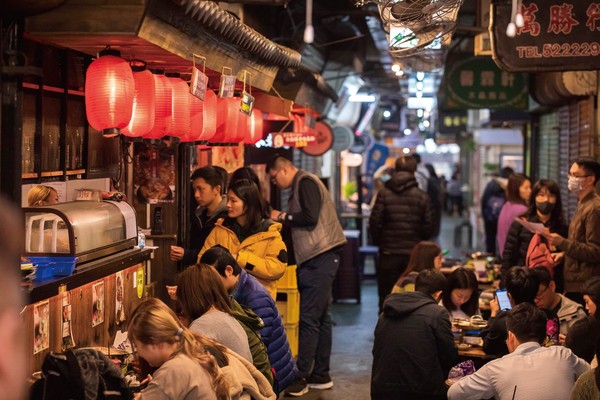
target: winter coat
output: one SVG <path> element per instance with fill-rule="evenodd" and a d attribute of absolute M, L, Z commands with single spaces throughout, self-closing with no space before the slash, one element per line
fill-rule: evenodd
<path fill-rule="evenodd" d="M 267 352 L 267 349 L 261 338 L 260 332 L 264 327 L 264 322 L 251 309 L 238 303 L 235 299 L 231 299 L 231 314 L 240 324 L 246 333 L 250 350 L 252 357 L 253 364 L 265 377 L 272 386 L 274 382 L 273 375 Z"/>
<path fill-rule="evenodd" d="M 278 390 L 281 391 L 291 384 L 296 377 L 298 370 L 293 358 L 289 344 L 287 339 L 286 332 L 275 302 L 271 297 L 265 287 L 260 284 L 257 279 L 247 273 L 242 268 L 236 287 L 232 294 L 233 298 L 239 303 L 248 307 L 254 311 L 262 320 L 265 326 L 260 330 L 261 338 L 267 349 L 269 360 L 274 371 Z"/>
<path fill-rule="evenodd" d="M 451 367 L 457 363 L 458 354 L 452 333 L 449 316 L 446 309 L 439 306 L 431 296 L 421 292 L 390 294 L 386 299 L 375 330 L 371 387 L 371 399 L 387 398 L 402 398 L 406 396 L 425 399 L 433 395 L 443 395 L 446 391 L 445 380 Z"/>
<path fill-rule="evenodd" d="M 370 230 L 374 243 L 379 246 L 379 251 L 394 254 L 410 255 L 415 245 L 419 242 L 430 238 L 434 230 L 434 220 L 428 195 L 417 187 L 417 183 L 413 174 L 403 171 L 399 171 L 385 183 L 385 187 L 378 193 L 375 205 L 371 212 L 369 223 Z"/>
<path fill-rule="evenodd" d="M 498 248 L 499 254 L 503 254 L 505 243 L 508 233 L 510 227 L 514 221 L 514 219 L 520 216 L 527 211 L 527 207 L 523 204 L 507 201 L 503 206 L 499 216 L 498 222 L 497 233 L 497 238 Z"/>
<path fill-rule="evenodd" d="M 208 236 L 212 230 L 217 220 L 221 218 L 225 218 L 227 215 L 226 199 L 224 197 L 218 207 L 212 215 L 208 217 L 204 223 L 202 221 L 202 213 L 206 211 L 204 207 L 199 207 L 196 209 L 192 218 L 190 232 L 190 248 L 185 248 L 182 263 L 185 266 L 196 264 L 198 258 L 198 254 Z"/>
<path fill-rule="evenodd" d="M 284 275 L 287 264 L 287 250 L 280 234 L 281 224 L 270 220 L 264 220 L 256 233 L 250 235 L 241 242 L 233 229 L 236 220 L 228 218 L 218 220 L 214 228 L 207 238 L 198 256 L 198 262 L 205 251 L 218 244 L 226 248 L 233 254 L 237 254 L 237 261 L 239 265 L 256 278 L 267 288 L 274 300 L 277 292 L 276 281 Z"/>
<path fill-rule="evenodd" d="M 564 272 L 565 288 L 567 292 L 580 292 L 583 284 L 586 280 L 593 276 L 600 276 L 600 196 L 593 191 L 582 199 L 579 203 L 576 211 L 570 223 L 568 239 L 564 240 L 559 247 L 565 254 L 565 263 Z"/>
<path fill-rule="evenodd" d="M 253 399 L 258 400 L 276 400 L 277 396 L 273 391 L 269 383 L 261 372 L 256 369 L 250 362 L 234 352 L 227 351 L 225 354 L 227 361 L 226 365 L 219 365 L 223 377 L 229 388 L 229 393 L 231 400 Z"/>
<path fill-rule="evenodd" d="M 517 221 L 514 221 L 510 227 L 504 246 L 504 251 L 502 255 L 502 270 L 503 276 L 512 266 L 525 266 L 528 247 L 531 240 L 534 234 Z M 549 228 L 550 232 L 558 234 L 565 237 L 568 231 L 568 226 L 563 223 L 549 221 L 543 225 Z M 535 223 L 542 223 L 537 215 L 527 221 Z"/>

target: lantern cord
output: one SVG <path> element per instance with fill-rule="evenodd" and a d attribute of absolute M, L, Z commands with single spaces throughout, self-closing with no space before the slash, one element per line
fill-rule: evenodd
<path fill-rule="evenodd" d="M 277 96 L 280 100 L 285 100 L 276 89 L 273 85 L 271 88 L 272 92 L 273 90 Z"/>
<path fill-rule="evenodd" d="M 195 68 L 196 66 L 195 59 L 198 58 L 202 60 L 203 68 L 202 72 L 205 73 L 206 65 L 206 57 L 196 54 L 192 53 L 192 57 L 193 67 Z"/>
<path fill-rule="evenodd" d="M 282 133 L 292 121 L 291 119 L 289 120 L 288 120 L 286 124 L 282 127 L 278 133 Z"/>

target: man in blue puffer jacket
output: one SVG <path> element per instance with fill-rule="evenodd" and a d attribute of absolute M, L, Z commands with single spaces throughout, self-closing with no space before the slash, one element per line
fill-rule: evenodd
<path fill-rule="evenodd" d="M 228 292 L 237 302 L 250 308 L 264 321 L 264 327 L 260 332 L 262 340 L 266 347 L 271 366 L 274 371 L 275 380 L 274 389 L 277 394 L 293 382 L 296 377 L 298 370 L 291 353 L 284 326 L 274 300 L 262 284 L 238 265 L 236 261 L 228 250 L 218 245 L 209 249 L 202 256 L 199 262 L 212 265 L 220 275 Z"/>

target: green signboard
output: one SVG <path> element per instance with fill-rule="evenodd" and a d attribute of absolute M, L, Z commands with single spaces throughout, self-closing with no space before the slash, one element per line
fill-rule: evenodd
<path fill-rule="evenodd" d="M 500 70 L 493 61 L 491 57 L 470 57 L 468 58 L 456 58 L 447 62 L 445 73 L 445 90 L 444 109 L 448 110 L 483 109 L 528 109 L 528 79 L 526 73 L 512 73 Z"/>

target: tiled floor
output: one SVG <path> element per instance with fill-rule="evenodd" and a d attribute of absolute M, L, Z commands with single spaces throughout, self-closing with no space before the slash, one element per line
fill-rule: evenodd
<path fill-rule="evenodd" d="M 312 400 L 316 399 L 329 400 L 347 400 L 352 399 L 363 400 L 370 399 L 370 380 L 372 361 L 373 332 L 377 321 L 377 288 L 374 280 L 364 280 L 362 283 L 361 300 L 360 304 L 340 303 L 332 304 L 332 314 L 335 325 L 333 335 L 333 348 L 331 364 L 331 375 L 335 385 L 332 389 L 323 391 L 319 390 L 313 390 L 300 398 L 304 400 Z M 442 229 L 438 241 L 442 248 L 450 250 L 448 256 L 458 258 L 472 251 L 466 244 L 466 231 L 462 241 L 463 246 L 458 248 L 454 247 L 454 226 L 464 220 L 457 218 L 444 216 L 442 223 Z M 368 264 L 365 269 L 366 274 L 373 271 L 373 264 Z"/>

